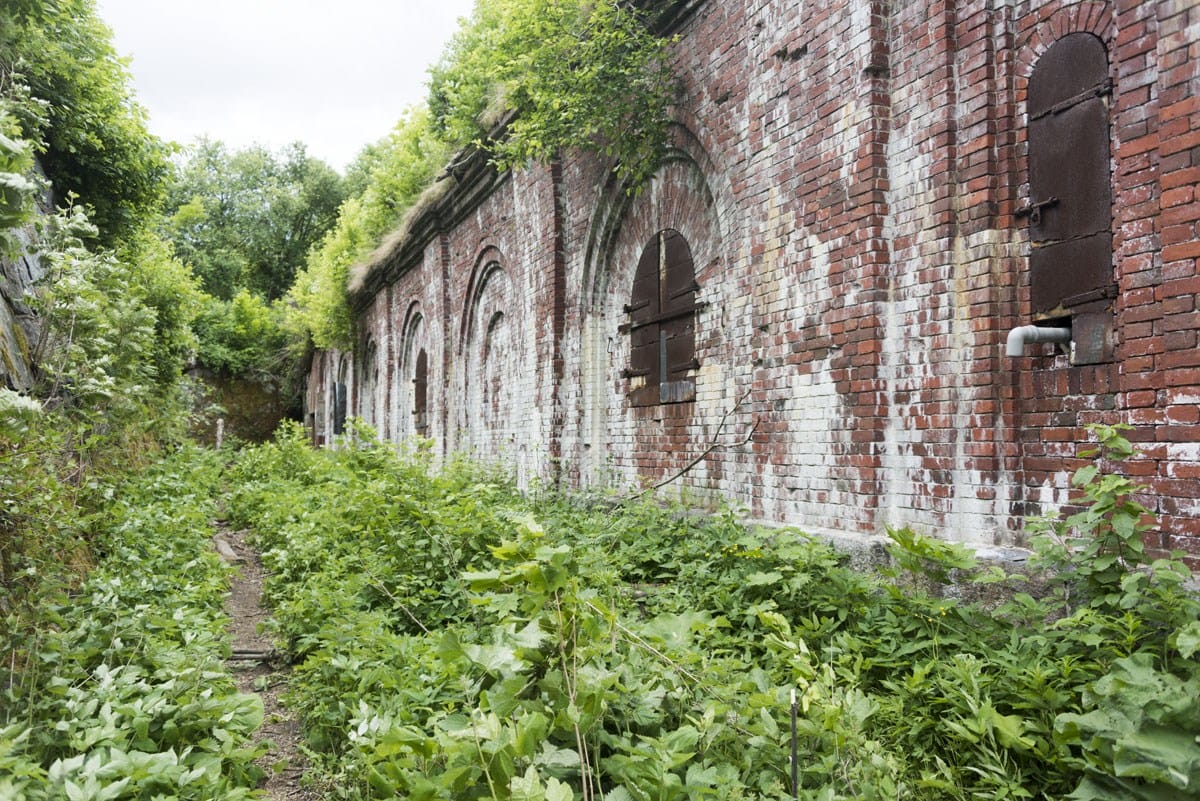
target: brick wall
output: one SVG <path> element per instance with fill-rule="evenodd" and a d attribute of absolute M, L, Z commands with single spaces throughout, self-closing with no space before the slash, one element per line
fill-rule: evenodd
<path fill-rule="evenodd" d="M 1001 544 L 1017 542 L 1022 518 L 1069 502 L 1068 478 L 1093 422 L 1134 424 L 1148 456 L 1123 468 L 1150 486 L 1144 500 L 1163 521 L 1152 545 L 1200 552 L 1200 372 L 1196 185 L 1200 172 L 1200 1 L 1149 3 L 847 0 L 816 5 L 766 0 L 709 0 L 678 20 L 675 66 L 682 83 L 670 156 L 643 192 L 630 196 L 595 155 L 568 153 L 556 164 L 497 176 L 478 161 L 374 269 L 357 295 L 359 343 L 352 354 L 320 354 L 314 362 L 308 399 L 318 437 L 331 428 L 330 388 L 344 360 L 351 366 L 351 412 L 369 416 L 386 439 L 400 441 L 413 433 L 413 368 L 418 349 L 429 354 L 428 431 L 441 455 L 463 451 L 500 462 L 524 481 L 635 486 L 671 480 L 663 491 L 740 504 L 753 516 L 803 527 L 872 533 L 907 523 L 954 539 Z M 1073 361 L 1052 345 L 1027 345 L 1019 357 L 1004 356 L 1005 336 L 1016 326 L 1049 321 L 1083 332 L 1078 309 L 1035 316 L 1031 293 L 1030 179 L 1027 95 L 1032 69 L 1055 42 L 1080 32 L 1096 38 L 1108 52 L 1111 92 L 1103 92 L 1111 142 L 1112 257 L 1112 291 L 1086 309 L 1100 324 L 1101 357 Z M 639 254 L 664 228 L 680 232 L 692 252 L 696 281 L 694 399 L 639 407 L 630 402 L 630 311 Z"/>

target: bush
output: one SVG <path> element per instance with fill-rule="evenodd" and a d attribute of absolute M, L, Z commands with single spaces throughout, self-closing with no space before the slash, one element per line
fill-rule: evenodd
<path fill-rule="evenodd" d="M 1020 594 L 996 612 L 851 572 L 830 548 L 797 532 L 747 529 L 732 510 L 704 519 L 650 504 L 594 505 L 551 494 L 523 498 L 508 483 L 458 463 L 431 477 L 420 454 L 407 458 L 354 433 L 337 450 L 313 451 L 298 428 L 239 456 L 231 509 L 239 523 L 253 525 L 274 576 L 268 586 L 280 640 L 298 662 L 289 692 L 323 772 L 342 797 L 694 799 L 698 798 L 911 799 L 1028 798 L 1188 798 L 1195 788 L 1197 699 L 1185 690 L 1200 679 L 1194 656 L 1200 647 L 1199 605 L 1181 589 L 1186 571 L 1177 561 L 1140 565 L 1124 558 L 1121 591 L 1066 611 L 1055 597 L 1042 601 Z M 995 581 L 958 551 L 897 531 L 896 548 L 909 569 Z M 1113 485 L 1097 472 L 1076 475 L 1087 509 L 1072 521 L 1078 541 L 1107 536 L 1125 506 L 1085 487 Z M 1086 581 L 1087 546 L 1060 565 L 1067 583 Z M 1121 688 L 1139 682 L 1156 690 L 1134 698 Z M 793 789 L 789 754 L 793 738 L 800 756 Z M 1113 454 L 1119 434 L 1097 432 Z"/>

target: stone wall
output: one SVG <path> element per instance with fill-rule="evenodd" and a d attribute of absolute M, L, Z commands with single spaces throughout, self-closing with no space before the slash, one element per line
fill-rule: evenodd
<path fill-rule="evenodd" d="M 30 253 L 34 239 L 34 229 L 30 226 L 17 231 L 19 254 L 12 260 L 0 259 L 0 387 L 21 391 L 31 389 L 35 379 L 34 351 L 40 338 L 41 330 L 37 315 L 29 303 L 36 284 L 44 276 L 45 268 L 36 253 Z M 46 214 L 53 206 L 52 199 L 48 192 L 39 198 L 38 214 Z"/>
<path fill-rule="evenodd" d="M 1089 423 L 1129 422 L 1149 456 L 1123 467 L 1151 486 L 1144 500 L 1162 519 L 1154 545 L 1200 553 L 1200 352 L 1196 343 L 1200 144 L 1200 2 L 984 2 L 713 0 L 677 4 L 675 66 L 682 83 L 670 157 L 640 194 L 629 195 L 597 157 L 572 152 L 553 165 L 497 176 L 478 156 L 460 162 L 454 185 L 372 269 L 355 298 L 359 333 L 354 352 L 318 354 L 308 383 L 308 420 L 317 441 L 329 441 L 338 418 L 337 385 L 345 385 L 345 413 L 362 416 L 393 442 L 423 431 L 442 455 L 466 451 L 509 467 L 522 482 L 631 486 L 669 480 L 672 492 L 741 504 L 752 516 L 817 531 L 836 529 L 867 535 L 904 523 L 976 544 L 1014 544 L 1024 516 L 1064 505 Z M 1074 34 L 1108 54 L 1107 78 L 1085 98 L 1100 112 L 1111 195 L 1103 215 L 1112 250 L 1090 260 L 1103 285 L 1049 307 L 1031 284 L 1031 262 L 1046 255 L 1038 230 L 1071 202 L 1032 197 L 1030 178 L 1030 77 L 1053 46 Z M 694 366 L 677 365 L 689 392 L 681 402 L 634 404 L 635 275 L 647 242 L 664 229 L 683 235 L 695 266 Z M 1008 331 L 1032 323 L 1071 328 L 1074 349 L 1031 343 L 1016 358 L 1004 355 Z M 416 386 L 426 388 L 425 414 L 417 415 Z M 428 356 L 426 381 L 415 373 L 420 352 Z"/>

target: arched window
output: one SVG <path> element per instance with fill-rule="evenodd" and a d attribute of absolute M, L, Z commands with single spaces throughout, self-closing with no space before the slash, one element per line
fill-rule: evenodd
<path fill-rule="evenodd" d="M 690 401 L 695 399 L 695 372 L 699 366 L 695 353 L 696 284 L 693 259 L 687 242 L 678 231 L 666 229 L 657 233 L 644 248 L 636 270 L 630 304 L 624 308 L 630 316 L 628 327 L 631 339 L 630 364 L 623 374 L 629 379 L 630 401 L 635 407 Z"/>
<path fill-rule="evenodd" d="M 428 360 L 426 352 L 422 347 L 416 358 L 413 382 L 414 391 L 413 404 L 413 413 L 414 428 L 417 435 L 424 437 L 428 436 L 429 425 L 427 412 L 428 394 Z"/>
<path fill-rule="evenodd" d="M 1037 61 L 1028 85 L 1030 203 L 1019 213 L 1028 216 L 1032 248 L 1030 260 L 1032 312 L 1043 319 L 1070 316 L 1085 307 L 1115 296 L 1112 265 L 1112 208 L 1108 95 L 1112 94 L 1107 53 L 1102 41 L 1089 33 L 1071 33 L 1053 44 Z"/>

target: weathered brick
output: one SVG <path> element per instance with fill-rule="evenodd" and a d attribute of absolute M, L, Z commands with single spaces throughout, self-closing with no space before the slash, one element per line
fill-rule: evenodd
<path fill-rule="evenodd" d="M 1200 363 L 1197 359 L 1200 147 L 1200 58 L 1188 50 L 1200 4 L 1033 1 L 996 11 L 985 4 L 870 3 L 865 0 L 802 4 L 780 0 L 707 0 L 681 22 L 671 56 L 680 84 L 672 158 L 636 196 L 611 183 L 611 165 L 593 154 L 566 153 L 554 168 L 535 167 L 502 177 L 479 168 L 429 212 L 428 223 L 398 247 L 371 297 L 357 299 L 358 348 L 315 357 L 306 404 L 318 437 L 329 439 L 331 389 L 345 369 L 352 407 L 397 441 L 413 432 L 413 349 L 429 355 L 429 431 L 441 456 L 464 450 L 504 464 L 524 485 L 538 479 L 576 486 L 612 482 L 629 487 L 671 479 L 669 490 L 738 502 L 756 517 L 807 527 L 876 532 L 888 524 L 911 524 L 955 539 L 1012 542 L 1024 516 L 1068 503 L 1068 479 L 1091 422 L 1136 422 L 1132 438 L 1159 451 L 1128 470 L 1156 480 L 1148 500 L 1164 514 L 1158 546 L 1200 548 L 1196 487 Z M 1027 89 L 1035 63 L 1057 39 L 1075 32 L 1093 33 L 1105 44 L 1112 67 L 1113 276 L 1121 293 L 1110 301 L 1114 362 L 1076 367 L 1053 345 L 1028 345 L 1018 359 L 1003 355 L 1007 331 L 1032 322 L 1028 220 L 1012 216 L 1029 198 Z M 681 232 L 693 252 L 697 285 L 695 400 L 650 407 L 630 404 L 628 312 L 636 263 L 648 240 L 665 227 Z M 368 342 L 374 343 L 380 378 L 362 365 Z M 803 43 L 804 57 L 786 61 L 770 55 Z"/>

